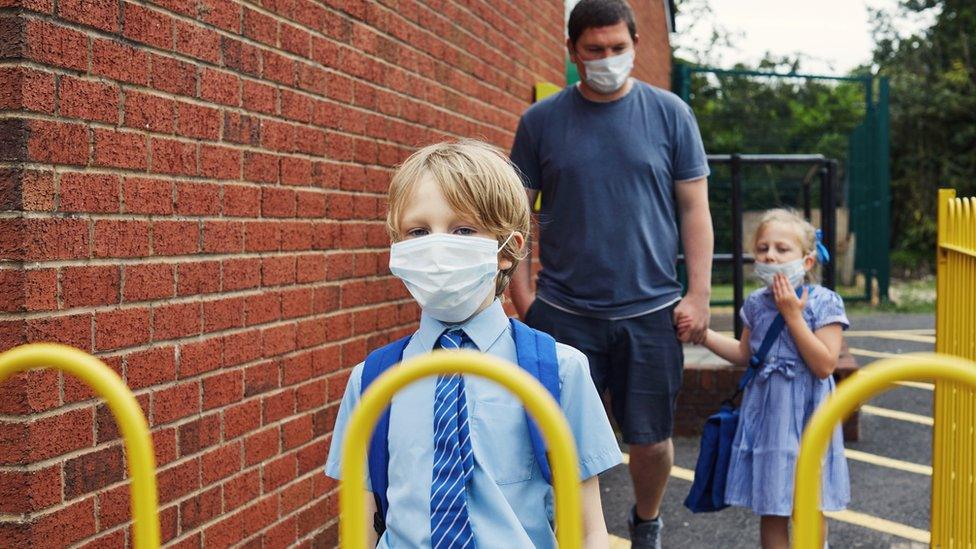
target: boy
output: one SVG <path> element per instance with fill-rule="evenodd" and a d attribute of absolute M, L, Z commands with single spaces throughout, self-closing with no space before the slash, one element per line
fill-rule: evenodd
<path fill-rule="evenodd" d="M 388 429 L 388 487 L 382 495 L 386 497 L 385 529 L 379 540 L 379 547 L 556 547 L 552 524 L 552 491 L 547 472 L 533 456 L 535 448 L 523 408 L 515 397 L 493 382 L 469 376 L 444 376 L 422 380 L 400 391 L 393 399 Z M 390 185 L 387 224 L 391 239 L 390 271 L 401 278 L 422 309 L 420 327 L 402 350 L 403 360 L 443 347 L 476 349 L 518 364 L 517 331 L 530 329 L 509 322 L 499 299 L 523 253 L 529 229 L 529 206 L 519 178 L 501 151 L 479 141 L 434 144 L 417 151 L 397 170 Z M 593 384 L 584 355 L 571 347 L 554 343 L 561 406 L 576 439 L 582 483 L 585 546 L 606 548 L 609 542 L 602 513 L 597 475 L 621 462 L 621 454 Z M 347 422 L 361 395 L 364 363 L 353 369 L 339 410 L 325 474 L 339 479 L 341 447 Z"/>

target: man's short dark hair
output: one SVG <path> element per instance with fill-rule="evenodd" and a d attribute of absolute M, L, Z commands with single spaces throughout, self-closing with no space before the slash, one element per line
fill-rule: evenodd
<path fill-rule="evenodd" d="M 636 37 L 636 26 L 633 12 L 625 0 L 581 0 L 571 11 L 568 22 L 568 32 L 570 41 L 574 46 L 579 38 L 586 29 L 616 25 L 621 22 L 626 22 L 632 40 Z"/>

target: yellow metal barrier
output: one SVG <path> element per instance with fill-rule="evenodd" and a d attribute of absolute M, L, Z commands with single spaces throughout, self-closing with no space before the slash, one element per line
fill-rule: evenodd
<path fill-rule="evenodd" d="M 112 370 L 98 359 L 77 349 L 62 345 L 46 343 L 23 345 L 0 354 L 0 382 L 17 373 L 33 369 L 52 367 L 73 375 L 86 383 L 101 397 L 105 399 L 120 429 L 125 445 L 129 476 L 132 480 L 131 489 L 131 502 L 134 525 L 134 546 L 138 549 L 154 549 L 160 547 L 160 529 L 157 508 L 157 494 L 155 474 L 155 460 L 147 423 L 136 400 L 121 378 Z"/>
<path fill-rule="evenodd" d="M 821 482 L 821 463 L 835 426 L 845 418 L 861 403 L 890 388 L 898 381 L 941 380 L 976 388 L 976 363 L 952 356 L 927 353 L 907 355 L 903 358 L 884 359 L 871 364 L 839 384 L 834 394 L 818 409 L 805 428 L 801 443 L 796 469 L 794 547 L 798 549 L 818 549 L 822 548 L 819 506 Z M 955 516 L 957 522 L 972 521 L 972 514 L 964 515 L 957 504 L 953 501 L 953 505 L 943 510 Z M 932 546 L 939 547 L 933 537 Z"/>
<path fill-rule="evenodd" d="M 416 380 L 434 375 L 452 373 L 471 374 L 487 378 L 502 385 L 519 397 L 540 428 L 550 448 L 549 457 L 552 464 L 556 519 L 556 533 L 560 548 L 575 549 L 581 546 L 581 511 L 577 454 L 571 431 L 556 401 L 533 377 L 521 369 L 501 359 L 472 351 L 438 351 L 406 361 L 385 373 L 369 386 L 351 417 L 342 450 L 342 482 L 340 488 L 340 533 L 343 548 L 366 549 L 365 470 L 367 446 L 376 422 L 396 392 Z"/>
<path fill-rule="evenodd" d="M 936 382 L 934 399 L 933 470 L 931 528 L 933 547 L 971 547 L 976 546 L 976 442 L 976 390 L 960 385 L 953 381 L 941 380 Z M 976 361 L 976 198 L 957 198 L 953 189 L 939 189 L 938 201 L 936 351 Z"/>

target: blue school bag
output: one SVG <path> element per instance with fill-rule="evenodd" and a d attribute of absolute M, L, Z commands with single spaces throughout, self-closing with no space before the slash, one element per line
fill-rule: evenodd
<path fill-rule="evenodd" d="M 514 336 L 518 364 L 541 383 L 558 403 L 560 399 L 560 392 L 556 343 L 550 335 L 534 329 L 515 319 L 510 319 Z M 367 458 L 370 481 L 376 503 L 377 512 L 374 516 L 374 528 L 379 535 L 385 530 L 385 518 L 389 505 L 387 490 L 389 484 L 388 467 L 390 457 L 388 442 L 390 411 L 388 406 L 377 422 L 369 445 Z M 361 392 L 365 391 L 372 382 L 388 369 L 401 361 L 403 352 L 412 337 L 408 336 L 371 352 L 366 358 L 361 379 Z M 546 481 L 551 484 L 552 480 L 545 442 L 536 424 L 526 411 L 529 434 L 535 459 Z"/>
<path fill-rule="evenodd" d="M 724 497 L 733 441 L 739 419 L 739 411 L 734 401 L 742 393 L 763 363 L 768 352 L 785 326 L 785 321 L 781 314 L 777 314 L 763 339 L 759 349 L 750 359 L 748 367 L 741 378 L 734 394 L 723 402 L 719 411 L 708 418 L 703 429 L 693 483 L 684 505 L 694 513 L 719 511 L 727 507 Z M 802 294 L 802 285 L 797 291 L 798 296 Z"/>

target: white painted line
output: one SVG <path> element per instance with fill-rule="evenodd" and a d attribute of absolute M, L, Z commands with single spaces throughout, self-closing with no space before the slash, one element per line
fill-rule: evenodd
<path fill-rule="evenodd" d="M 611 534 L 609 536 L 610 540 L 609 549 L 629 549 L 631 546 L 631 542 L 628 540 Z"/>
<path fill-rule="evenodd" d="M 858 338 L 862 337 L 869 338 L 874 338 L 925 343 L 929 343 L 934 344 L 936 340 L 934 335 L 921 334 L 912 332 L 894 330 L 888 331 L 858 331 L 851 330 L 844 332 L 844 338 Z"/>
<path fill-rule="evenodd" d="M 852 355 L 859 356 L 863 356 L 871 358 L 906 358 L 911 359 L 914 357 L 907 357 L 901 354 L 882 352 L 874 351 L 852 347 L 848 349 Z"/>
<path fill-rule="evenodd" d="M 862 405 L 860 411 L 864 413 L 892 419 L 914 423 L 931 426 L 935 423 L 932 417 L 895 410 L 868 405 Z"/>
<path fill-rule="evenodd" d="M 901 386 L 919 389 L 931 391 L 934 391 L 934 384 L 930 383 L 920 382 L 904 381 L 896 382 L 896 384 Z"/>
<path fill-rule="evenodd" d="M 930 466 L 899 460 L 851 449 L 845 449 L 845 455 L 848 459 L 913 473 L 932 476 L 932 467 Z"/>
<path fill-rule="evenodd" d="M 856 511 L 845 510 L 836 512 L 825 512 L 826 516 L 831 519 L 903 538 L 928 544 L 930 540 L 930 532 Z M 673 465 L 671 472 L 672 477 L 689 482 L 693 481 L 694 474 L 692 470 Z M 628 541 L 615 536 L 611 536 L 611 548 L 625 548 L 630 546 Z M 623 457 L 623 463 L 629 463 L 629 455 L 624 452 Z"/>

